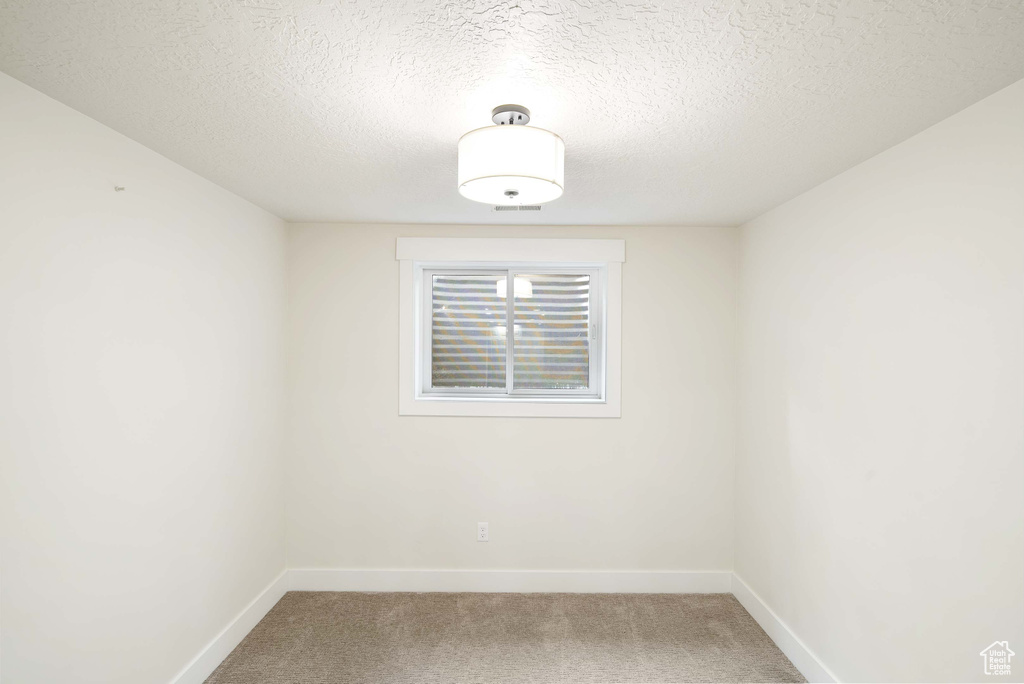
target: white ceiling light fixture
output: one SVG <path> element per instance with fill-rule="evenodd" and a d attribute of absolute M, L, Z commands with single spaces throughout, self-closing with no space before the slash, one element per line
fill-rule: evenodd
<path fill-rule="evenodd" d="M 502 105 L 492 110 L 492 119 L 496 125 L 477 129 L 463 135 L 458 144 L 458 182 L 460 194 L 470 200 L 495 205 L 523 204 L 535 205 L 554 200 L 562 195 L 564 188 L 564 143 L 558 135 L 543 129 L 527 126 L 530 119 L 530 110 L 518 105 Z"/>

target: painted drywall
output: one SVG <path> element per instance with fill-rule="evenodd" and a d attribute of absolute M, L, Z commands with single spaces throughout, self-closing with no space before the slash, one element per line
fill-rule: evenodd
<path fill-rule="evenodd" d="M 1007 640 L 1019 654 L 1024 643 L 1024 321 L 1024 82 L 1019 82 L 742 227 L 741 253 L 741 433 L 737 472 L 736 571 L 842 681 L 978 681 L 984 678 L 980 651 L 996 640 Z M 1024 663 L 1014 663 L 1016 681 L 1023 681 Z"/>
<path fill-rule="evenodd" d="M 288 559 L 290 568 L 584 570 L 730 570 L 732 566 L 732 499 L 737 385 L 735 376 L 738 236 L 734 228 L 548 228 L 490 229 L 443 226 L 308 224 L 289 227 L 289 341 L 290 379 Z M 426 417 L 398 415 L 399 262 L 394 259 L 397 236 L 552 237 L 622 238 L 627 242 L 622 274 L 622 418 L 611 419 Z M 490 542 L 475 542 L 477 521 L 489 522 Z"/>
<path fill-rule="evenodd" d="M 283 379 L 284 225 L 278 219 L 115 132 L 0 73 L 0 359 L 0 665 L 3 682 L 102 682 L 107 684 L 169 681 L 285 567 L 280 414 Z"/>

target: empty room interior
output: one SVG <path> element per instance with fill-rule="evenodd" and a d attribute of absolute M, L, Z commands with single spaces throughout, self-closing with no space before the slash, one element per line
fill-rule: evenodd
<path fill-rule="evenodd" d="M 1024 4 L 1015 0 L 202 0 L 0 0 L 0 680 L 5 684 L 517 684 L 723 682 L 1024 682 L 1024 575 Z"/>

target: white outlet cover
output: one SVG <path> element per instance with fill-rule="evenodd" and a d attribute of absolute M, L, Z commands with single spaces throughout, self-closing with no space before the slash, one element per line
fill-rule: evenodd
<path fill-rule="evenodd" d="M 478 522 L 477 527 L 477 542 L 485 542 L 489 541 L 489 530 L 487 522 Z"/>

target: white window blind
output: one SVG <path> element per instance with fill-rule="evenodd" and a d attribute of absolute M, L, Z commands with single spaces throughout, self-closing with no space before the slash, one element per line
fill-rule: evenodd
<path fill-rule="evenodd" d="M 587 390 L 590 384 L 590 274 L 515 274 L 514 329 L 514 369 L 513 388 L 544 390 Z"/>
<path fill-rule="evenodd" d="M 499 285 L 506 285 L 506 275 L 489 273 L 438 273 L 431 276 L 431 384 L 432 388 L 505 389 L 507 364 L 506 344 L 507 308 L 504 297 L 499 297 Z"/>
<path fill-rule="evenodd" d="M 487 269 L 428 269 L 424 271 L 424 309 L 429 312 L 429 333 L 426 337 L 424 391 L 428 393 L 455 395 L 497 395 L 592 398 L 599 395 L 599 364 L 595 363 L 599 347 L 597 327 L 600 298 L 598 269 L 491 268 Z"/>

